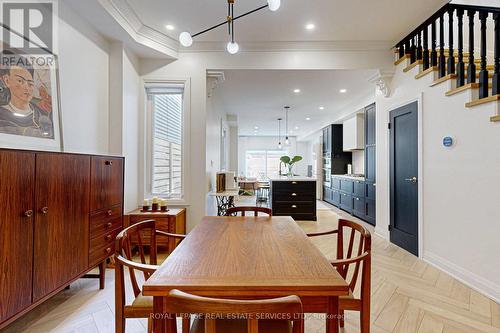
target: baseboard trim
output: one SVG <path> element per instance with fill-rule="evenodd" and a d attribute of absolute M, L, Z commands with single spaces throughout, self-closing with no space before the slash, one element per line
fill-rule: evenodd
<path fill-rule="evenodd" d="M 424 251 L 423 260 L 433 266 L 445 272 L 466 285 L 496 302 L 500 304 L 500 285 L 499 285 L 461 267 L 439 256 L 427 251 Z"/>

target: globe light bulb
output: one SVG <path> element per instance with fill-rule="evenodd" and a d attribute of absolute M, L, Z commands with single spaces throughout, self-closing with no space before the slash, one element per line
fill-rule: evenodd
<path fill-rule="evenodd" d="M 288 145 L 289 145 L 290 141 L 289 143 L 289 139 L 290 138 L 286 137 L 285 144 Z"/>
<path fill-rule="evenodd" d="M 239 50 L 239 45 L 235 42 L 229 42 L 227 45 L 227 51 L 231 54 L 236 54 Z"/>
<path fill-rule="evenodd" d="M 280 8 L 281 2 L 280 0 L 268 0 L 268 5 L 270 10 L 272 11 L 276 11 Z"/>
<path fill-rule="evenodd" d="M 282 149 L 282 145 L 280 141 L 278 144 L 278 148 L 281 149 Z"/>
<path fill-rule="evenodd" d="M 191 34 L 187 32 L 182 32 L 179 36 L 179 40 L 181 45 L 185 47 L 189 47 L 192 45 L 193 41 Z"/>

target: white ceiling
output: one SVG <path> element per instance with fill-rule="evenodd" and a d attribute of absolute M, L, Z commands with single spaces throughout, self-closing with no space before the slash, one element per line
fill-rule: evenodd
<path fill-rule="evenodd" d="M 311 133 L 336 120 L 347 112 L 356 112 L 355 105 L 375 95 L 375 86 L 367 81 L 376 71 L 368 70 L 303 71 L 258 70 L 230 70 L 224 72 L 226 80 L 215 89 L 214 107 L 222 107 L 229 114 L 237 114 L 240 135 L 255 135 L 254 130 L 255 126 L 259 127 L 257 135 L 262 136 L 277 136 L 278 124 L 277 118 L 281 117 L 285 119 L 284 106 L 288 104 L 291 108 L 289 112 L 289 130 L 293 131 L 290 136 L 302 137 Z M 341 94 L 339 89 L 347 89 L 347 93 Z M 300 89 L 301 93 L 295 94 L 293 89 Z M 320 110 L 320 105 L 326 109 Z"/>
<path fill-rule="evenodd" d="M 236 39 L 241 42 L 298 41 L 343 41 L 347 40 L 396 41 L 405 35 L 438 9 L 445 0 L 298 0 L 282 0 L 281 8 L 274 13 L 266 9 L 238 20 L 235 24 Z M 177 39 L 180 32 L 187 31 L 193 34 L 226 20 L 227 0 L 126 0 L 144 24 Z M 235 16 L 256 8 L 267 3 L 266 0 L 235 0 Z M 219 42 L 228 40 L 227 27 L 222 27 L 196 38 L 200 41 Z M 305 31 L 304 26 L 308 23 L 314 23 L 316 27 L 315 31 Z M 164 27 L 168 24 L 175 26 L 176 30 L 170 32 Z"/>

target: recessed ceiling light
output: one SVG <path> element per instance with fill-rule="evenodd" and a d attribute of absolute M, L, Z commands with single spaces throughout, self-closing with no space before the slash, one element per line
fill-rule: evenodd
<path fill-rule="evenodd" d="M 165 26 L 166 29 L 171 31 L 176 29 L 175 28 L 173 25 L 168 24 L 168 25 Z"/>
<path fill-rule="evenodd" d="M 294 93 L 299 93 L 302 91 L 299 89 L 294 89 Z"/>
<path fill-rule="evenodd" d="M 295 126 L 295 130 L 298 130 L 300 128 L 297 126 Z"/>
<path fill-rule="evenodd" d="M 323 110 L 326 108 L 323 106 L 321 106 L 320 105 L 319 110 Z"/>
<path fill-rule="evenodd" d="M 339 92 L 342 93 L 346 93 L 347 91 L 347 89 L 340 89 Z"/>
<path fill-rule="evenodd" d="M 315 29 L 315 25 L 312 23 L 308 23 L 310 24 L 306 24 L 305 28 L 308 30 L 313 30 Z"/>
<path fill-rule="evenodd" d="M 260 128 L 257 126 L 255 126 L 254 129 L 257 130 Z"/>
<path fill-rule="evenodd" d="M 311 120 L 311 118 L 307 117 L 306 120 L 307 121 Z"/>

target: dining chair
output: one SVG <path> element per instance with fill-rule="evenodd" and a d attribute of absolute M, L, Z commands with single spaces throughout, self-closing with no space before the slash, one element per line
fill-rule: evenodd
<path fill-rule="evenodd" d="M 245 332 L 252 333 L 304 333 L 304 320 L 302 303 L 299 297 L 293 296 L 263 300 L 238 300 L 209 298 L 192 295 L 174 289 L 170 292 L 166 302 L 166 313 L 180 313 L 185 316 L 192 314 L 197 316 L 189 333 L 241 333 Z M 176 328 L 175 319 L 167 317 L 167 333 L 174 333 Z"/>
<path fill-rule="evenodd" d="M 241 212 L 241 216 L 246 216 L 246 212 L 253 212 L 254 216 L 258 216 L 258 212 L 263 213 L 269 216 L 272 216 L 272 209 L 264 207 L 250 206 L 238 206 L 236 207 L 232 207 L 226 210 L 226 216 L 237 216 L 239 212 L 240 214 Z"/>
<path fill-rule="evenodd" d="M 340 326 L 344 328 L 344 311 L 360 311 L 360 323 L 361 333 L 369 333 L 370 329 L 370 303 L 371 281 L 371 235 L 369 231 L 361 225 L 351 221 L 339 219 L 337 230 L 306 234 L 310 237 L 314 237 L 328 235 L 337 234 L 337 260 L 330 262 L 337 270 L 342 277 L 348 282 L 350 291 L 348 296 L 340 296 L 339 301 Z M 354 294 L 358 279 L 360 280 L 360 296 L 358 299 Z M 348 246 L 344 248 L 344 236 L 348 236 Z"/>
<path fill-rule="evenodd" d="M 115 256 L 115 301 L 116 333 L 125 333 L 125 328 L 126 318 L 148 318 L 148 332 L 152 332 L 152 321 L 149 316 L 153 311 L 153 297 L 143 296 L 141 288 L 136 271 L 142 273 L 144 282 L 154 273 L 159 266 L 157 262 L 157 236 L 167 237 L 169 241 L 180 242 L 185 238 L 185 235 L 167 233 L 156 229 L 155 220 L 146 220 L 132 225 L 121 231 L 116 237 Z M 124 269 L 126 266 L 130 275 L 130 280 L 134 295 L 134 299 L 131 304 L 126 305 L 125 282 L 125 276 Z"/>

